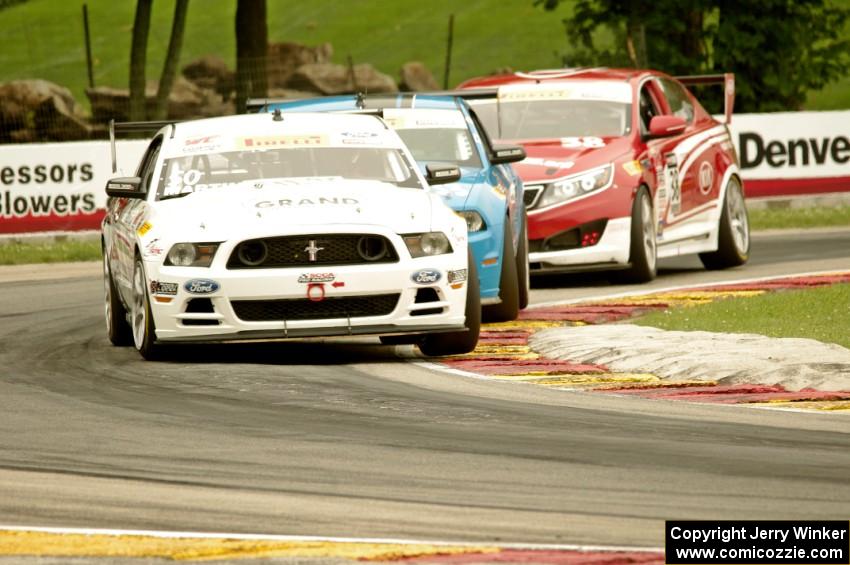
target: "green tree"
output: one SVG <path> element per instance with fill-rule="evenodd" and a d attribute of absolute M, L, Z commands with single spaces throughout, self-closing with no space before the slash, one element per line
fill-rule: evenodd
<path fill-rule="evenodd" d="M 176 76 L 184 34 L 187 11 L 189 0 L 176 0 L 172 28 L 163 69 L 158 86 L 154 112 L 152 119 L 161 120 L 167 118 L 168 99 Z"/>
<path fill-rule="evenodd" d="M 850 8 L 835 5 L 827 0 L 749 0 L 745 5 L 737 0 L 576 0 L 572 17 L 563 20 L 572 53 L 563 60 L 569 66 L 587 65 L 649 67 L 675 75 L 714 72 L 735 72 L 737 85 L 736 110 L 747 112 L 801 109 L 808 90 L 819 89 L 850 71 L 850 39 L 847 32 Z M 598 40 L 601 29 L 607 29 L 614 37 L 612 48 L 602 48 Z M 551 11 L 561 0 L 535 0 L 535 4 Z M 706 94 L 700 98 L 709 99 L 720 98 Z"/>
<path fill-rule="evenodd" d="M 146 116 L 146 102 L 145 98 L 146 76 L 145 72 L 147 43 L 151 16 L 152 0 L 137 0 L 132 36 L 129 78 L 129 120 L 134 121 L 144 120 Z"/>
<path fill-rule="evenodd" d="M 827 84 L 847 74 L 850 69 L 850 39 L 848 35 L 848 20 L 850 8 L 833 5 L 822 0 L 799 2 L 788 0 L 749 0 L 745 11 L 736 0 L 719 0 L 720 18 L 713 40 L 715 71 L 729 70 L 736 73 L 736 109 L 743 112 L 794 110 L 802 109 L 807 91 L 821 89 Z"/>
<path fill-rule="evenodd" d="M 245 113 L 247 98 L 252 97 L 264 97 L 268 94 L 266 64 L 268 46 L 266 0 L 238 0 L 236 11 L 236 41 L 237 59 L 236 82 L 236 107 L 237 113 Z"/>
<path fill-rule="evenodd" d="M 707 47 L 702 39 L 705 31 L 706 12 L 710 11 L 712 0 L 692 0 L 685 2 L 674 0 L 633 0 L 625 2 L 618 0 L 577 0 L 572 16 L 563 20 L 571 53 L 563 59 L 568 66 L 588 65 L 647 67 L 661 68 L 674 74 L 691 71 L 695 65 L 705 65 L 708 57 Z M 601 29 L 607 30 L 615 38 L 610 48 L 603 48 L 597 38 Z M 537 0 L 536 4 L 550 10 L 556 8 L 560 0 Z"/>

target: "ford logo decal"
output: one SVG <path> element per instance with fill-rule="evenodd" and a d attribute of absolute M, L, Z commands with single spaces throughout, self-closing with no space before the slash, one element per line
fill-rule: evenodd
<path fill-rule="evenodd" d="M 217 291 L 221 287 L 216 281 L 205 279 L 193 279 L 188 281 L 184 285 L 184 289 L 188 292 L 194 294 L 209 294 Z"/>
<path fill-rule="evenodd" d="M 422 270 L 415 272 L 411 275 L 411 280 L 417 284 L 430 284 L 435 283 L 441 279 L 441 272 L 435 269 L 422 269 Z"/>

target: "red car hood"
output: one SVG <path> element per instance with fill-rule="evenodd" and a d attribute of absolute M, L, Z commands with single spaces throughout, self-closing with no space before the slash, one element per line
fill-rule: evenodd
<path fill-rule="evenodd" d="M 592 168 L 610 163 L 631 150 L 631 140 L 627 137 L 574 137 L 567 138 L 540 140 L 518 140 L 511 143 L 518 143 L 526 149 L 527 159 L 513 165 L 524 183 L 544 182 L 584 171 Z"/>

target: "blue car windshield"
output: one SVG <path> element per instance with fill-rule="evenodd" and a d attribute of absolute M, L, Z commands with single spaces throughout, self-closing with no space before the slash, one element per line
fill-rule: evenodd
<path fill-rule="evenodd" d="M 501 102 L 490 100 L 473 103 L 475 111 L 491 138 L 503 140 L 523 140 L 589 136 L 606 137 L 622 136 L 628 133 L 630 127 L 631 105 L 626 103 L 603 100 L 536 100 Z"/>
<path fill-rule="evenodd" d="M 444 162 L 454 164 L 462 167 L 481 168 L 482 164 L 475 146 L 467 129 L 453 128 L 396 128 L 396 131 L 410 150 L 413 156 L 419 163 L 428 162 Z"/>

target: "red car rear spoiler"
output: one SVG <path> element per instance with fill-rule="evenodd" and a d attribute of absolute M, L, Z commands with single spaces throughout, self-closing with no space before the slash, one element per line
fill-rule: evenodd
<path fill-rule="evenodd" d="M 707 85 L 720 84 L 724 85 L 724 107 L 725 123 L 730 125 L 734 105 L 735 89 L 735 81 L 733 73 L 724 73 L 722 74 L 702 75 L 680 76 L 674 77 L 679 81 L 686 86 L 695 85 Z"/>

